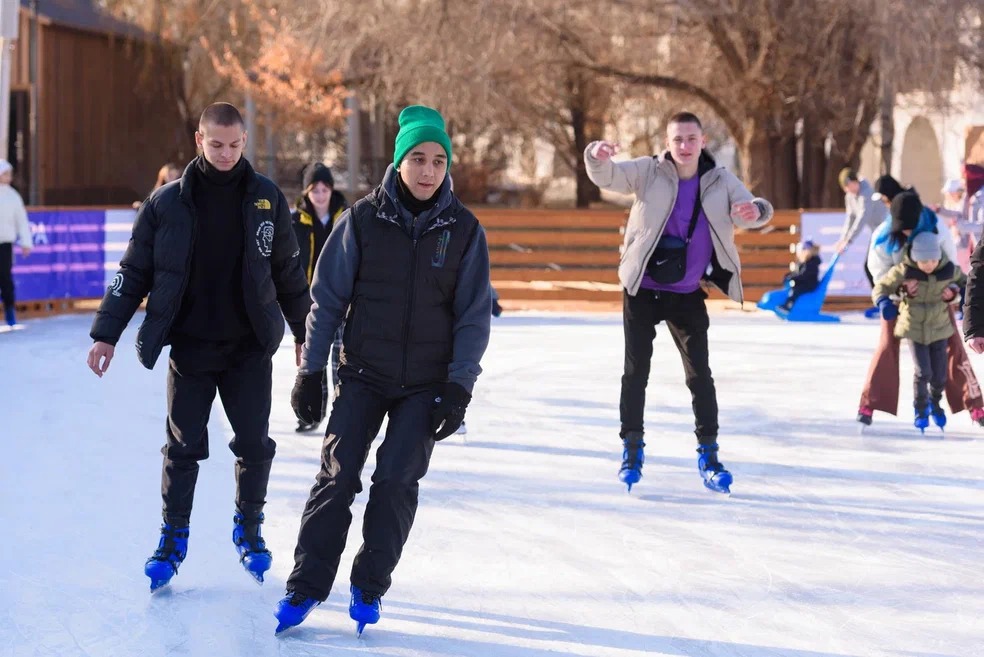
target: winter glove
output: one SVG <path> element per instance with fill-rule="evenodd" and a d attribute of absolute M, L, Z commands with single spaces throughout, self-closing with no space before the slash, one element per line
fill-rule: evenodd
<path fill-rule="evenodd" d="M 298 420 L 306 424 L 314 424 L 319 423 L 323 420 L 325 411 L 324 406 L 324 392 L 322 384 L 323 371 L 307 373 L 298 373 L 291 394 L 291 406 Z"/>
<path fill-rule="evenodd" d="M 502 308 L 497 299 L 492 299 L 492 310 L 491 312 L 494 317 L 499 317 L 502 312 Z"/>
<path fill-rule="evenodd" d="M 436 390 L 434 405 L 431 416 L 431 431 L 434 435 L 434 439 L 439 441 L 451 435 L 458 430 L 464 419 L 466 408 L 472 396 L 459 384 L 449 382 L 441 385 Z"/>
<path fill-rule="evenodd" d="M 888 321 L 892 321 L 896 319 L 898 315 L 898 307 L 887 297 L 882 297 L 877 301 L 877 306 L 881 314 L 882 319 Z"/>

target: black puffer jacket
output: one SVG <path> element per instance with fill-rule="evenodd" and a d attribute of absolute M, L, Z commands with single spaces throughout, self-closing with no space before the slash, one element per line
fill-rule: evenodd
<path fill-rule="evenodd" d="M 194 160 L 186 169 L 181 179 L 157 189 L 138 211 L 129 245 L 121 261 L 121 267 L 111 283 L 96 314 L 90 333 L 94 340 L 115 345 L 142 300 L 149 295 L 146 317 L 137 334 L 136 346 L 140 362 L 149 369 L 153 368 L 163 348 L 169 341 L 169 333 L 181 304 L 190 271 L 189 265 L 195 242 L 196 219 L 192 193 L 195 182 Z M 269 179 L 259 174 L 246 162 L 246 192 L 242 210 L 245 235 L 243 262 L 244 293 L 248 318 L 257 337 L 269 355 L 275 352 L 283 338 L 285 316 L 297 341 L 304 341 L 304 322 L 311 303 L 305 274 L 300 265 L 299 250 L 291 225 L 290 208 L 279 188 Z"/>

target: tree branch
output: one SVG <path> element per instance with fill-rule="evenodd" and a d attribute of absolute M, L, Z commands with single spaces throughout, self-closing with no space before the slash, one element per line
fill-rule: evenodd
<path fill-rule="evenodd" d="M 631 83 L 679 91 L 693 96 L 703 101 L 718 115 L 728 128 L 732 135 L 740 143 L 744 134 L 744 129 L 740 121 L 727 106 L 724 101 L 702 87 L 686 81 L 671 77 L 623 70 L 607 65 L 601 65 L 580 63 L 576 65 L 604 76 L 613 77 Z"/>

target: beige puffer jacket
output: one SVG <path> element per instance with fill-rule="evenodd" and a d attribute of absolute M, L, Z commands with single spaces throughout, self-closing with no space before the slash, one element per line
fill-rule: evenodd
<path fill-rule="evenodd" d="M 634 194 L 635 198 L 626 226 L 619 269 L 620 284 L 633 296 L 638 292 L 648 262 L 664 229 L 676 201 L 679 183 L 677 171 L 668 151 L 659 157 L 644 157 L 622 162 L 602 161 L 590 156 L 591 143 L 584 154 L 588 177 L 599 187 L 623 194 Z M 739 179 L 725 168 L 716 166 L 708 156 L 702 155 L 713 166 L 700 175 L 700 192 L 703 211 L 709 222 L 714 254 L 717 267 L 708 278 L 734 301 L 744 302 L 740 277 L 741 267 L 734 239 L 734 230 L 737 225 L 743 228 L 757 228 L 769 223 L 773 214 L 772 205 L 765 199 L 754 197 Z M 754 201 L 761 210 L 761 217 L 753 223 L 737 224 L 730 216 L 732 203 Z"/>

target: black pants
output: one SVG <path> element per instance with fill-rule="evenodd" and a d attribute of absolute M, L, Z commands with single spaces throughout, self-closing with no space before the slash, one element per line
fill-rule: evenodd
<path fill-rule="evenodd" d="M 621 387 L 620 412 L 622 437 L 631 432 L 642 432 L 646 387 L 649 379 L 656 325 L 665 321 L 682 359 L 686 377 L 686 384 L 691 391 L 697 438 L 702 445 L 716 442 L 718 431 L 718 411 L 715 387 L 710 368 L 707 336 L 709 321 L 705 303 L 706 295 L 701 289 L 689 294 L 669 293 L 640 289 L 635 297 L 625 292 L 623 296 L 623 322 L 625 341 L 624 370 Z"/>
<path fill-rule="evenodd" d="M 265 501 L 270 469 L 277 445 L 268 435 L 272 388 L 272 360 L 255 341 L 239 343 L 180 343 L 172 346 L 169 363 L 167 399 L 168 405 L 167 442 L 163 448 L 162 496 L 164 521 L 185 525 L 190 518 L 200 461 L 209 457 L 207 426 L 213 401 L 217 391 L 234 433 L 229 445 L 236 458 L 236 505 L 246 515 L 257 514 Z"/>
<path fill-rule="evenodd" d="M 0 300 L 3 304 L 5 309 L 13 308 L 15 303 L 15 295 L 12 271 L 13 263 L 13 243 L 0 243 Z"/>
<path fill-rule="evenodd" d="M 418 501 L 418 482 L 426 474 L 434 444 L 430 429 L 430 417 L 434 397 L 431 388 L 403 389 L 366 381 L 344 365 L 339 370 L 340 382 L 329 419 L 322 454 L 321 467 L 302 516 L 295 556 L 295 566 L 287 582 L 287 589 L 300 591 L 320 600 L 327 599 L 334 582 L 352 518 L 350 507 L 361 488 L 361 472 L 385 415 L 390 416 L 385 437 L 379 448 L 363 524 L 363 544 L 355 558 L 350 581 L 361 589 L 383 594 L 389 589 L 393 572 L 399 560 L 414 520 Z"/>
<path fill-rule="evenodd" d="M 948 340 L 942 340 L 927 344 L 921 344 L 910 341 L 910 345 L 915 368 L 913 383 L 914 404 L 916 408 L 924 408 L 932 401 L 938 404 L 941 399 L 947 380 L 948 352 L 947 348 Z"/>

